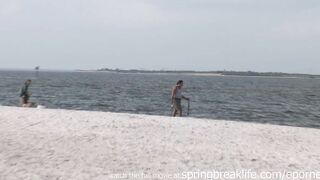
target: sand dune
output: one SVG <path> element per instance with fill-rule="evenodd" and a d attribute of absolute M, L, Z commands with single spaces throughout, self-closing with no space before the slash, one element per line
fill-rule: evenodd
<path fill-rule="evenodd" d="M 250 123 L 189 118 L 176 118 L 155 116 L 100 112 L 41 109 L 34 109 L 7 107 L 0 107 L 0 180 L 15 179 L 45 180 L 68 179 L 80 180 L 85 179 L 113 179 L 115 174 L 128 173 L 142 173 L 146 175 L 163 174 L 172 174 L 190 171 L 210 171 L 215 170 L 220 171 L 251 170 L 255 172 L 272 171 L 320 171 L 320 129 L 290 127 Z M 123 179 L 130 179 L 128 176 Z"/>

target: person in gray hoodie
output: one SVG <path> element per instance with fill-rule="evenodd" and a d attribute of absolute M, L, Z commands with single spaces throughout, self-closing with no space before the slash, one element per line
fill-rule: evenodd
<path fill-rule="evenodd" d="M 23 107 L 30 107 L 34 104 L 30 102 L 29 103 L 29 99 L 31 95 L 32 94 L 28 91 L 29 87 L 30 86 L 32 81 L 29 79 L 30 80 L 26 80 L 23 86 L 20 91 L 20 105 Z"/>

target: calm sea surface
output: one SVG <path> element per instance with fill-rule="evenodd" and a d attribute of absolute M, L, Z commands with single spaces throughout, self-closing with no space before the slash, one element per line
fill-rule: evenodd
<path fill-rule="evenodd" d="M 119 112 L 159 115 L 169 116 L 170 112 L 170 94 L 171 88 L 177 80 L 183 79 L 185 83 L 184 90 L 184 95 L 191 98 L 190 111 L 190 116 L 195 117 L 199 117 L 240 121 L 244 121 L 306 127 L 320 128 L 320 79 L 245 77 L 211 77 L 184 75 L 129 74 L 124 74 L 100 72 L 40 72 L 38 76 L 34 72 L 16 71 L 0 71 L 0 105 L 17 106 L 19 101 L 19 90 L 26 79 L 32 79 L 33 83 L 29 91 L 33 93 L 30 101 L 52 108 Z M 184 115 L 186 112 L 187 101 L 183 101 Z"/>

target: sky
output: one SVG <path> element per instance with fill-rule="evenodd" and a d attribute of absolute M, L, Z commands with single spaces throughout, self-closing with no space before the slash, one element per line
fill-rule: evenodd
<path fill-rule="evenodd" d="M 314 0 L 27 0 L 0 0 L 0 69 L 31 69 L 38 65 L 43 69 L 53 69 L 62 70 L 112 68 L 129 69 L 175 70 L 197 70 L 201 71 L 216 70 L 224 70 L 297 73 L 320 74 L 320 0 Z"/>

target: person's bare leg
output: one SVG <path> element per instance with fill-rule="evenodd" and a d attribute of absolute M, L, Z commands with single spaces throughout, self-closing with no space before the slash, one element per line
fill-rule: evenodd
<path fill-rule="evenodd" d="M 33 103 L 29 102 L 30 103 L 26 103 L 22 104 L 22 107 L 33 107 Z"/>
<path fill-rule="evenodd" d="M 30 107 L 30 103 L 26 103 L 22 105 L 24 106 L 22 107 Z"/>
<path fill-rule="evenodd" d="M 177 110 L 175 108 L 172 114 L 173 117 L 175 117 L 177 113 Z"/>
<path fill-rule="evenodd" d="M 25 102 L 24 98 L 20 98 L 20 103 L 18 104 L 22 107 L 24 107 L 25 103 Z"/>

